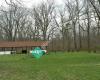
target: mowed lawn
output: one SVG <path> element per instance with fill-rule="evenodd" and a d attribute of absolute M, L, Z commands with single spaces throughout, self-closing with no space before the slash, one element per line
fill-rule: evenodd
<path fill-rule="evenodd" d="M 78 52 L 70 53 L 63 53 L 58 52 L 60 53 L 49 53 L 49 55 L 45 55 L 39 59 L 36 59 L 34 58 L 30 55 L 1 55 L 0 58 L 0 80 L 100 80 L 100 55 L 98 52 L 97 54 L 95 53 Z"/>

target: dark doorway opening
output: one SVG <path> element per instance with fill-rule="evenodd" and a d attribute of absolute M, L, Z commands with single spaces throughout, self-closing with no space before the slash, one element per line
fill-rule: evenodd
<path fill-rule="evenodd" d="M 27 54 L 27 50 L 22 50 L 22 54 Z"/>

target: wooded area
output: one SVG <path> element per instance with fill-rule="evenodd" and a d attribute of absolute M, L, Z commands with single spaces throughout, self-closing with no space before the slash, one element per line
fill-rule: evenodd
<path fill-rule="evenodd" d="M 22 1 L 20 0 L 9 0 L 9 2 L 5 0 L 7 7 L 6 7 L 2 5 L 0 8 L 0 40 L 14 41 L 19 40 L 33 40 L 38 41 L 40 40 L 49 41 L 49 45 L 48 49 L 54 51 L 62 50 L 65 51 L 79 51 L 84 50 L 90 52 L 90 51 L 94 51 L 95 52 L 100 50 L 100 0 L 65 0 L 63 5 L 59 7 L 60 6 L 57 6 L 54 0 L 49 0 L 43 1 L 40 5 L 34 6 L 32 7 L 34 8 L 28 8 L 24 6 Z"/>

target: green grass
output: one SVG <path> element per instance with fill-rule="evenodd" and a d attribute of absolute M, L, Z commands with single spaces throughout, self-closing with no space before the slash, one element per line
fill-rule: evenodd
<path fill-rule="evenodd" d="M 44 55 L 42 58 L 38 59 L 33 58 L 31 55 L 4 55 L 0 56 L 0 80 L 100 80 L 100 54 L 89 53 L 85 52 L 76 53 L 62 53 L 58 52 L 60 53 L 51 53 L 48 55 Z"/>

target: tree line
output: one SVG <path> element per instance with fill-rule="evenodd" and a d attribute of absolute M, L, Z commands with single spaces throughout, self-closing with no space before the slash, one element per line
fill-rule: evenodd
<path fill-rule="evenodd" d="M 0 40 L 14 41 L 21 40 L 32 40 L 36 41 L 41 40 L 47 41 L 49 42 L 49 46 L 48 49 L 54 51 L 75 51 L 79 51 L 84 50 L 89 52 L 93 51 L 95 52 L 100 50 L 100 0 L 65 0 L 61 6 L 57 6 L 54 0 L 50 0 L 42 1 L 39 5 L 35 6 L 34 7 L 34 4 L 32 8 L 28 8 L 24 6 L 22 1 L 20 0 L 8 0 L 10 1 L 5 0 L 6 6 L 1 6 L 0 9 Z"/>

